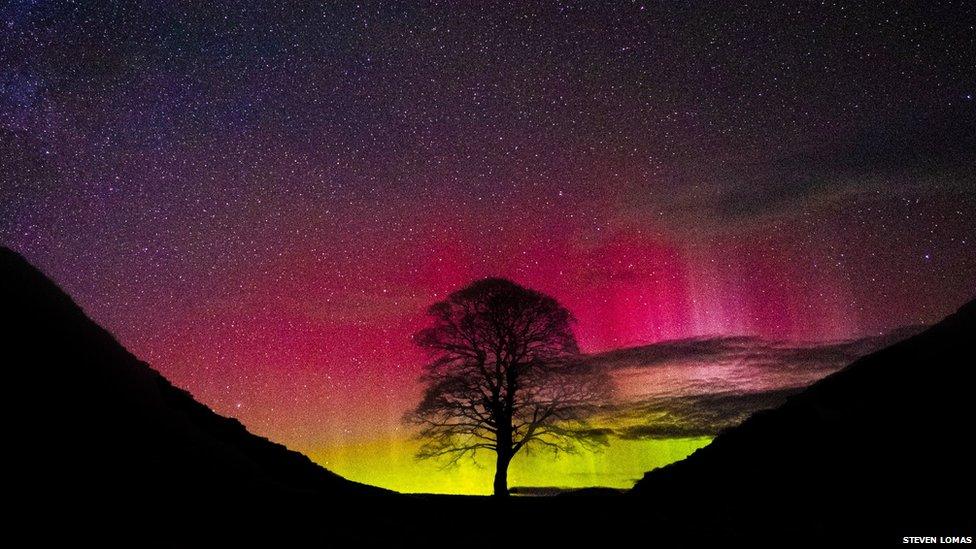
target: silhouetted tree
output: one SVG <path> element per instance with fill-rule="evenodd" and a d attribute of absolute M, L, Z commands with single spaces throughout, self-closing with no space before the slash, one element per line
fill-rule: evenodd
<path fill-rule="evenodd" d="M 572 314 L 552 298 L 504 279 L 490 278 L 474 282 L 428 308 L 433 323 L 413 336 L 416 343 L 432 355 L 421 380 L 427 385 L 423 400 L 406 419 L 420 426 L 419 436 L 424 442 L 419 451 L 418 458 L 446 457 L 453 464 L 466 455 L 474 456 L 480 449 L 496 453 L 494 495 L 508 495 L 507 472 L 511 460 L 522 448 L 547 447 L 556 452 L 577 450 L 580 444 L 591 447 L 606 443 L 606 432 L 590 428 L 586 420 L 598 404 L 606 400 L 612 387 L 608 376 L 577 360 L 578 346 L 571 329 Z"/>

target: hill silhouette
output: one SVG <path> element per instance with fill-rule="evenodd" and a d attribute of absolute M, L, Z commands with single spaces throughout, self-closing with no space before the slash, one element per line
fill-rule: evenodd
<path fill-rule="evenodd" d="M 0 298 L 4 327 L 3 342 L 7 436 L 16 441 L 16 451 L 8 452 L 9 493 L 27 509 L 40 509 L 53 515 L 57 507 L 72 507 L 71 514 L 141 510 L 148 514 L 174 508 L 202 508 L 246 511 L 258 502 L 361 498 L 386 496 L 386 491 L 349 481 L 319 466 L 301 454 L 248 432 L 239 421 L 218 415 L 123 348 L 112 335 L 90 320 L 71 298 L 15 252 L 0 247 Z"/>
<path fill-rule="evenodd" d="M 752 539 L 777 533 L 810 540 L 837 533 L 854 534 L 876 543 L 901 543 L 902 536 L 972 535 L 976 511 L 972 503 L 976 457 L 972 443 L 973 385 L 976 362 L 976 301 L 971 301 L 954 314 L 919 334 L 862 358 L 805 389 L 778 408 L 757 413 L 738 426 L 721 433 L 711 444 L 683 460 L 647 473 L 630 492 L 671 529 L 692 523 L 716 537 Z"/>

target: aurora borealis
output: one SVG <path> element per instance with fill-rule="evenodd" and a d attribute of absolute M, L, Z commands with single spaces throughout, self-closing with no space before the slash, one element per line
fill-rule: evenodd
<path fill-rule="evenodd" d="M 576 334 L 585 353 L 604 353 L 676 339 L 746 336 L 785 347 L 854 340 L 933 322 L 976 294 L 976 13 L 965 2 L 793 3 L 620 2 L 607 5 L 568 2 L 468 3 L 46 2 L 13 1 L 0 9 L 0 240 L 42 268 L 127 347 L 207 405 L 355 480 L 411 491 L 478 491 L 488 473 L 471 466 L 450 473 L 412 461 L 401 417 L 420 395 L 415 381 L 424 359 L 408 339 L 423 323 L 424 307 L 477 277 L 503 276 L 556 297 L 577 316 Z M 570 457 L 544 470 L 520 456 L 513 466 L 513 485 L 625 485 L 636 473 L 684 456 L 709 437 L 617 438 L 603 455 Z M 628 369 L 630 395 L 676 396 L 690 378 L 716 393 L 728 364 L 742 365 L 741 355 L 695 356 L 666 376 Z"/>

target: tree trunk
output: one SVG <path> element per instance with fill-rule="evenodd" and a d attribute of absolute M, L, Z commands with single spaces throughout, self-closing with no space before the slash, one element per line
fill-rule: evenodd
<path fill-rule="evenodd" d="M 497 454 L 495 477 L 494 476 L 493 492 L 495 497 L 505 497 L 509 496 L 507 473 L 508 468 L 512 457 L 505 451 L 500 449 Z"/>
<path fill-rule="evenodd" d="M 513 447 L 512 442 L 513 434 L 511 428 L 511 418 L 499 413 L 496 417 L 500 416 L 504 418 L 496 423 L 500 424 L 496 434 L 496 450 L 497 454 L 495 474 L 493 488 L 493 494 L 497 497 L 506 497 L 509 495 L 507 474 L 509 465 L 513 455 L 512 449 Z"/>

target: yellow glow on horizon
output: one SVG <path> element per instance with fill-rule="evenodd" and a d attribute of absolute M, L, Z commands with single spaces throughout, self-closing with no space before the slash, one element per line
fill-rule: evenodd
<path fill-rule="evenodd" d="M 390 439 L 316 450 L 307 452 L 310 458 L 332 471 L 348 479 L 405 493 L 490 494 L 494 469 L 494 455 L 489 453 L 479 454 L 477 464 L 466 458 L 458 466 L 442 469 L 442 462 L 414 459 L 417 442 L 407 439 Z M 628 488 L 647 471 L 682 459 L 710 442 L 710 438 L 647 440 L 634 441 L 614 439 L 601 451 L 554 455 L 550 452 L 538 450 L 530 454 L 522 452 L 513 460 L 509 473 L 509 487 L 547 487 L 578 488 L 596 486 L 619 488 Z"/>

